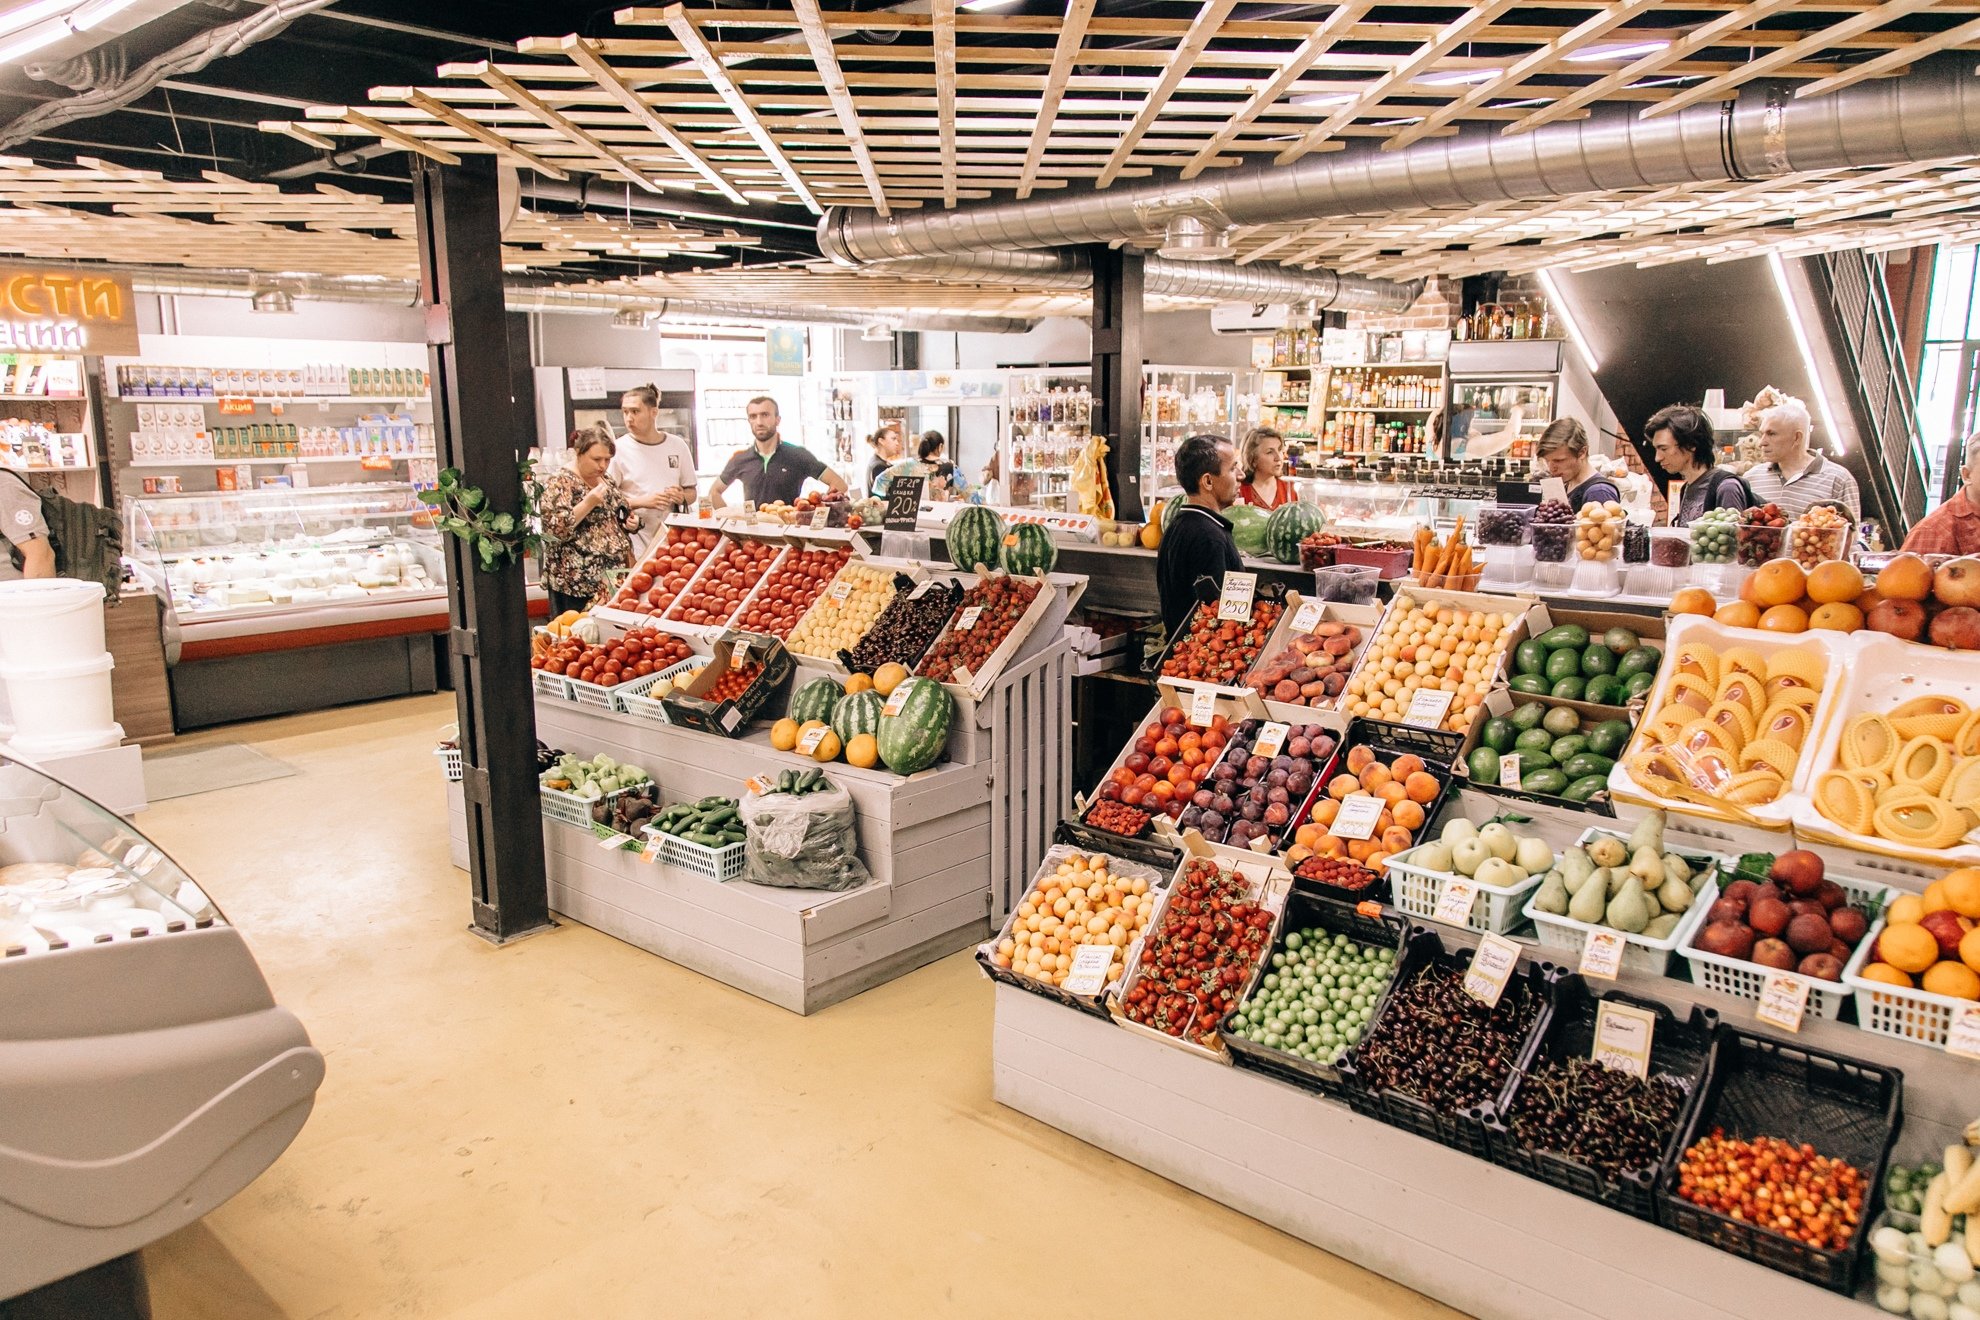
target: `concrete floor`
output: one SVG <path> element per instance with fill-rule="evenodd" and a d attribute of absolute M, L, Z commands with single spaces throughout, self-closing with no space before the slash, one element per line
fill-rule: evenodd
<path fill-rule="evenodd" d="M 780 1317 L 1318 1315 L 1415 1318 L 1458 1314 L 992 1103 L 989 1078 L 990 986 L 962 954 L 803 1019 L 577 925 L 498 950 L 467 933 L 465 879 L 448 864 L 444 791 L 430 748 L 454 706 L 440 695 L 271 721 L 182 739 L 181 743 L 243 741 L 298 768 L 298 776 L 158 804 L 137 822 L 200 879 L 251 942 L 279 1000 L 299 1014 L 329 1062 L 315 1113 L 288 1154 L 230 1204 L 147 1252 L 157 1320 L 374 1317 Z"/>

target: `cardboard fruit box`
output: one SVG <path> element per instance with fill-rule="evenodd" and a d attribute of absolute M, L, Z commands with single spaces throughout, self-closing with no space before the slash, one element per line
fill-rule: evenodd
<path fill-rule="evenodd" d="M 1540 603 L 1530 612 L 1526 639 L 1538 639 L 1556 626 L 1575 625 L 1586 629 L 1591 643 L 1599 643 L 1610 630 L 1621 628 L 1633 633 L 1641 644 L 1666 652 L 1664 618 L 1624 612 L 1572 609 Z M 1537 693 L 1531 695 L 1549 695 L 1552 700 L 1571 705 L 1589 722 L 1615 718 L 1633 719 L 1640 713 L 1648 694 L 1648 689 L 1634 701 L 1601 703 Z M 1505 674 L 1509 683 L 1518 674 L 1516 656 L 1509 659 Z"/>
<path fill-rule="evenodd" d="M 1499 689 L 1487 694 L 1482 718 L 1474 723 L 1453 766 L 1453 777 L 1491 795 L 1585 811 L 1604 816 L 1614 816 L 1607 788 L 1608 769 L 1600 770 L 1604 783 L 1599 791 L 1578 802 L 1557 794 L 1528 791 L 1520 785 L 1524 774 L 1533 768 L 1530 756 L 1524 756 L 1518 777 L 1482 781 L 1471 777 L 1470 769 L 1473 753 L 1485 745 L 1484 730 L 1491 718 L 1511 717 L 1520 706 L 1540 706 L 1544 711 L 1567 710 L 1577 717 L 1577 733 L 1585 736 L 1598 724 L 1617 719 L 1632 727 L 1613 754 L 1606 754 L 1610 763 L 1618 762 L 1633 736 L 1633 721 L 1630 711 Z M 1501 752 L 1502 761 L 1510 754 Z"/>
<path fill-rule="evenodd" d="M 662 701 L 664 710 L 674 725 L 733 738 L 742 736 L 759 713 L 790 680 L 796 664 L 778 639 L 765 635 L 732 631 L 724 633 L 714 642 L 709 662 L 692 682 L 678 687 Z M 747 661 L 762 663 L 762 670 L 740 696 L 716 703 L 706 697 L 729 671 L 738 648 L 747 648 Z"/>
<path fill-rule="evenodd" d="M 1360 639 L 1343 657 L 1345 664 L 1341 670 L 1342 690 L 1380 622 L 1381 607 L 1314 600 L 1295 592 L 1287 592 L 1285 612 L 1246 678 L 1274 720 L 1306 723 L 1315 721 L 1344 732 L 1347 721 L 1340 708 L 1340 694 L 1318 698 L 1310 705 L 1275 700 L 1270 690 L 1258 687 L 1258 676 L 1280 653 L 1293 646 L 1293 639 L 1326 623 L 1349 624 L 1360 631 Z"/>

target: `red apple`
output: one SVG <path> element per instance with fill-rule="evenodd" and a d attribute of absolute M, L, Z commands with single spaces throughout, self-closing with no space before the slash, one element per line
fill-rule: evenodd
<path fill-rule="evenodd" d="M 1797 849 L 1778 855 L 1769 870 L 1769 879 L 1785 888 L 1796 897 L 1805 898 L 1815 895 L 1824 878 L 1825 870 L 1821 857 L 1809 851 Z"/>
<path fill-rule="evenodd" d="M 1941 957 L 1945 960 L 1958 960 L 1960 944 L 1970 926 L 1956 913 L 1947 908 L 1924 915 L 1919 924 L 1938 941 Z"/>
<path fill-rule="evenodd" d="M 1775 937 L 1759 941 L 1754 947 L 1752 961 L 1761 965 L 1781 970 L 1793 970 L 1797 962 L 1797 956 L 1785 942 Z"/>

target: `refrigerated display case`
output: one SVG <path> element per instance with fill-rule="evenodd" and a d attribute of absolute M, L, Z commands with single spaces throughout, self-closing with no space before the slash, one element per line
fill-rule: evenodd
<path fill-rule="evenodd" d="M 1213 433 L 1238 441 L 1246 429 L 1257 424 L 1261 405 L 1258 372 L 1248 370 L 1152 365 L 1145 366 L 1140 474 L 1144 501 L 1175 493 L 1174 454 L 1184 439 L 1194 434 Z"/>
<path fill-rule="evenodd" d="M 1461 515 L 1474 522 L 1477 508 L 1494 497 L 1494 488 L 1480 473 L 1423 465 L 1412 467 L 1374 467 L 1357 470 L 1352 478 L 1345 476 L 1294 478 L 1294 483 L 1301 499 L 1318 505 L 1327 515 L 1327 530 L 1354 539 L 1374 538 L 1408 541 L 1419 526 L 1445 526 Z"/>
<path fill-rule="evenodd" d="M 1558 415 L 1562 371 L 1565 366 L 1566 340 L 1459 341 L 1451 345 L 1445 431 L 1448 458 L 1456 460 L 1495 457 L 1531 460 L 1538 435 Z"/>

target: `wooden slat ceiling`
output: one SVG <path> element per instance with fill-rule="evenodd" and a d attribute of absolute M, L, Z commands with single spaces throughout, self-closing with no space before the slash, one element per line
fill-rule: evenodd
<path fill-rule="evenodd" d="M 373 275 L 406 280 L 418 276 L 412 208 L 326 185 L 299 194 L 210 171 L 192 182 L 85 158 L 72 167 L 40 165 L 21 158 L 0 157 L 0 253 L 45 260 L 75 260 L 328 276 Z M 753 236 L 681 229 L 662 224 L 632 224 L 592 215 L 554 216 L 522 210 L 504 233 L 503 260 L 509 269 L 581 269 L 605 256 L 632 258 L 699 253 L 715 258 L 723 250 L 758 242 Z"/>
<path fill-rule="evenodd" d="M 1597 102 L 1627 102 L 1649 117 L 1732 96 L 1756 77 L 1797 82 L 1797 95 L 1823 95 L 1865 77 L 1901 74 L 1913 60 L 1946 48 L 1980 49 L 1980 0 L 1524 0 L 1430 0 L 1406 9 L 1345 0 L 1308 22 L 1250 20 L 1234 0 L 1142 5 L 1136 16 L 1112 17 L 1098 0 L 1068 0 L 1056 15 L 1011 14 L 933 0 L 920 13 L 793 0 L 787 9 L 633 8 L 615 14 L 622 36 L 526 38 L 516 58 L 441 66 L 435 86 L 373 88 L 366 106 L 323 106 L 264 128 L 326 143 L 383 141 L 441 159 L 494 151 L 526 171 L 601 174 L 655 193 L 693 193 L 820 210 L 829 204 L 895 210 L 1111 185 L 1161 172 L 1189 176 L 1242 163 L 1284 163 L 1370 137 L 1395 148 L 1481 122 L 1509 135 L 1583 115 Z M 1829 233 L 1839 244 L 1890 236 L 1876 199 L 1951 227 L 1969 181 L 1954 164 L 1897 178 L 1838 176 L 1770 185 L 1611 195 L 1474 212 L 1411 213 L 1249 229 L 1238 236 L 1245 257 L 1395 275 L 1662 258 L 1679 247 L 1723 254 L 1775 244 L 1791 251 Z"/>

